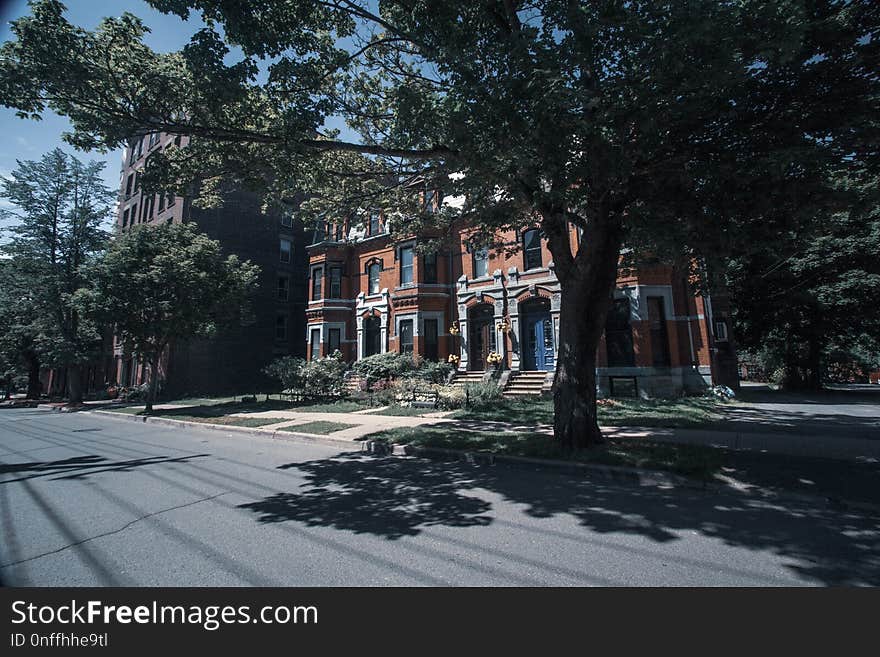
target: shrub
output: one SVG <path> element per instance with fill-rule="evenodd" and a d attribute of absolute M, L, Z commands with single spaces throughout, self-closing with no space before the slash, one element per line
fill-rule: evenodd
<path fill-rule="evenodd" d="M 500 387 L 494 383 L 481 383 L 466 383 L 464 392 L 467 406 L 473 408 L 483 408 L 497 403 L 503 399 L 502 392 Z"/>
<path fill-rule="evenodd" d="M 423 361 L 414 374 L 420 379 L 427 382 L 437 384 L 445 384 L 454 368 L 452 364 L 443 362 Z"/>
<path fill-rule="evenodd" d="M 306 361 L 300 358 L 288 357 L 278 359 L 263 370 L 266 374 L 280 381 L 283 390 L 297 392 L 304 398 L 323 398 L 338 397 L 343 394 L 343 376 L 347 368 L 345 363 L 339 355 L 335 354 L 332 356 L 310 361 Z"/>
<path fill-rule="evenodd" d="M 462 408 L 465 404 L 466 399 L 465 390 L 460 386 L 455 386 L 447 385 L 438 387 L 438 406 L 445 410 L 452 410 Z"/>
<path fill-rule="evenodd" d="M 368 388 L 372 388 L 376 382 L 401 377 L 415 372 L 418 366 L 412 355 L 389 352 L 382 354 L 378 354 L 366 357 L 354 363 L 352 369 L 355 373 L 366 381 Z"/>

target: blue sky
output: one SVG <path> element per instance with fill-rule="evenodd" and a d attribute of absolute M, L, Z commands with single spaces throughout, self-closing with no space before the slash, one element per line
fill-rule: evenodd
<path fill-rule="evenodd" d="M 121 152 L 78 152 L 62 140 L 61 134 L 71 128 L 68 120 L 51 112 L 45 113 L 42 121 L 23 120 L 15 116 L 15 111 L 0 107 L 0 133 L 5 137 L 0 143 L 0 175 L 7 175 L 16 165 L 16 160 L 38 159 L 42 154 L 56 147 L 60 147 L 82 159 L 99 159 L 107 163 L 104 173 L 105 180 L 112 189 L 118 188 L 121 163 Z M 68 8 L 67 18 L 74 24 L 90 29 L 94 28 L 102 18 L 111 15 L 120 15 L 126 11 L 139 16 L 152 31 L 145 38 L 146 43 L 155 50 L 166 51 L 177 50 L 187 42 L 192 34 L 203 25 L 199 18 L 192 16 L 185 22 L 174 16 L 166 16 L 156 11 L 141 0 L 115 0 L 108 2 L 97 0 L 69 0 L 65 3 Z M 5 42 L 12 37 L 9 22 L 30 12 L 25 0 L 6 1 L 0 0 L 0 41 Z"/>

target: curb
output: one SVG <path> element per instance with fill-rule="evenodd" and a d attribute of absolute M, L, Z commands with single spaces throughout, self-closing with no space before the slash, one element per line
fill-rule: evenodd
<path fill-rule="evenodd" d="M 457 460 L 472 465 L 488 465 L 537 466 L 541 468 L 572 474 L 585 474 L 596 475 L 613 481 L 701 491 L 714 494 L 732 494 L 781 502 L 787 501 L 822 506 L 833 509 L 856 511 L 880 517 L 880 504 L 796 492 L 780 489 L 751 487 L 747 489 L 733 484 L 725 484 L 713 481 L 700 481 L 683 476 L 656 470 L 596 464 L 504 455 L 484 452 L 474 452 L 446 448 L 416 447 L 409 445 L 390 445 L 382 441 L 365 441 L 364 451 L 377 455 L 426 458 L 434 460 Z"/>
<path fill-rule="evenodd" d="M 282 441 L 312 444 L 316 443 L 334 447 L 355 447 L 362 451 L 365 443 L 335 439 L 324 435 L 284 431 L 277 429 L 264 429 L 256 427 L 246 427 L 187 421 L 161 417 L 143 416 L 100 410 L 90 410 L 85 412 L 99 414 L 106 417 L 112 417 L 117 419 L 145 423 L 149 423 L 172 427 L 183 427 L 216 431 L 223 431 L 274 439 Z"/>

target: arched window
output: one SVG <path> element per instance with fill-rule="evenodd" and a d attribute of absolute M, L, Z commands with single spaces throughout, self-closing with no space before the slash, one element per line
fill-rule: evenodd
<path fill-rule="evenodd" d="M 524 269 L 529 270 L 543 267 L 542 253 L 541 234 L 538 229 L 531 229 L 526 231 L 523 235 Z"/>
<path fill-rule="evenodd" d="M 378 294 L 380 289 L 380 281 L 381 263 L 377 262 L 373 262 L 367 266 L 368 284 L 368 294 Z"/>

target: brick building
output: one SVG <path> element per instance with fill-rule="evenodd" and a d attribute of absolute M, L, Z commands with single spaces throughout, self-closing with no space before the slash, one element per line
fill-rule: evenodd
<path fill-rule="evenodd" d="M 265 390 L 267 381 L 261 370 L 275 358 L 284 355 L 303 355 L 302 335 L 304 330 L 307 268 L 302 225 L 288 212 L 262 212 L 258 196 L 230 187 L 223 190 L 224 204 L 218 209 L 198 209 L 186 197 L 144 193 L 139 183 L 140 173 L 151 155 L 164 148 L 186 147 L 189 138 L 158 133 L 133 141 L 125 152 L 121 177 L 120 199 L 116 224 L 118 232 L 139 224 L 194 222 L 201 232 L 220 242 L 225 252 L 253 262 L 260 266 L 259 288 L 251 303 L 255 321 L 244 326 L 234 326 L 221 330 L 214 338 L 194 340 L 172 346 L 162 366 L 164 397 L 175 397 L 188 394 L 224 394 Z M 115 382 L 126 387 L 145 382 L 147 374 L 136 354 L 125 353 L 121 344 L 114 339 L 113 348 Z"/>
<path fill-rule="evenodd" d="M 384 217 L 377 211 L 364 221 L 327 224 L 308 247 L 309 285 L 305 339 L 309 359 L 326 356 L 339 349 L 348 361 L 384 352 L 411 352 L 427 359 L 443 361 L 457 355 L 459 373 L 486 371 L 488 354 L 499 353 L 511 375 L 503 377 L 503 385 L 511 386 L 519 375 L 550 388 L 557 351 L 561 294 L 548 246 L 537 229 L 505 233 L 501 242 L 521 248 L 492 251 L 472 246 L 473 231 L 464 226 L 456 230 L 452 247 L 427 255 L 418 253 L 416 237 L 390 233 Z M 597 356 L 597 383 L 604 394 L 672 395 L 699 390 L 712 383 L 736 384 L 735 380 L 719 375 L 718 363 L 731 351 L 725 308 L 712 308 L 711 300 L 694 292 L 683 273 L 666 264 L 647 264 L 619 272 L 617 288 Z M 578 231 L 571 230 L 572 249 L 577 249 Z"/>

